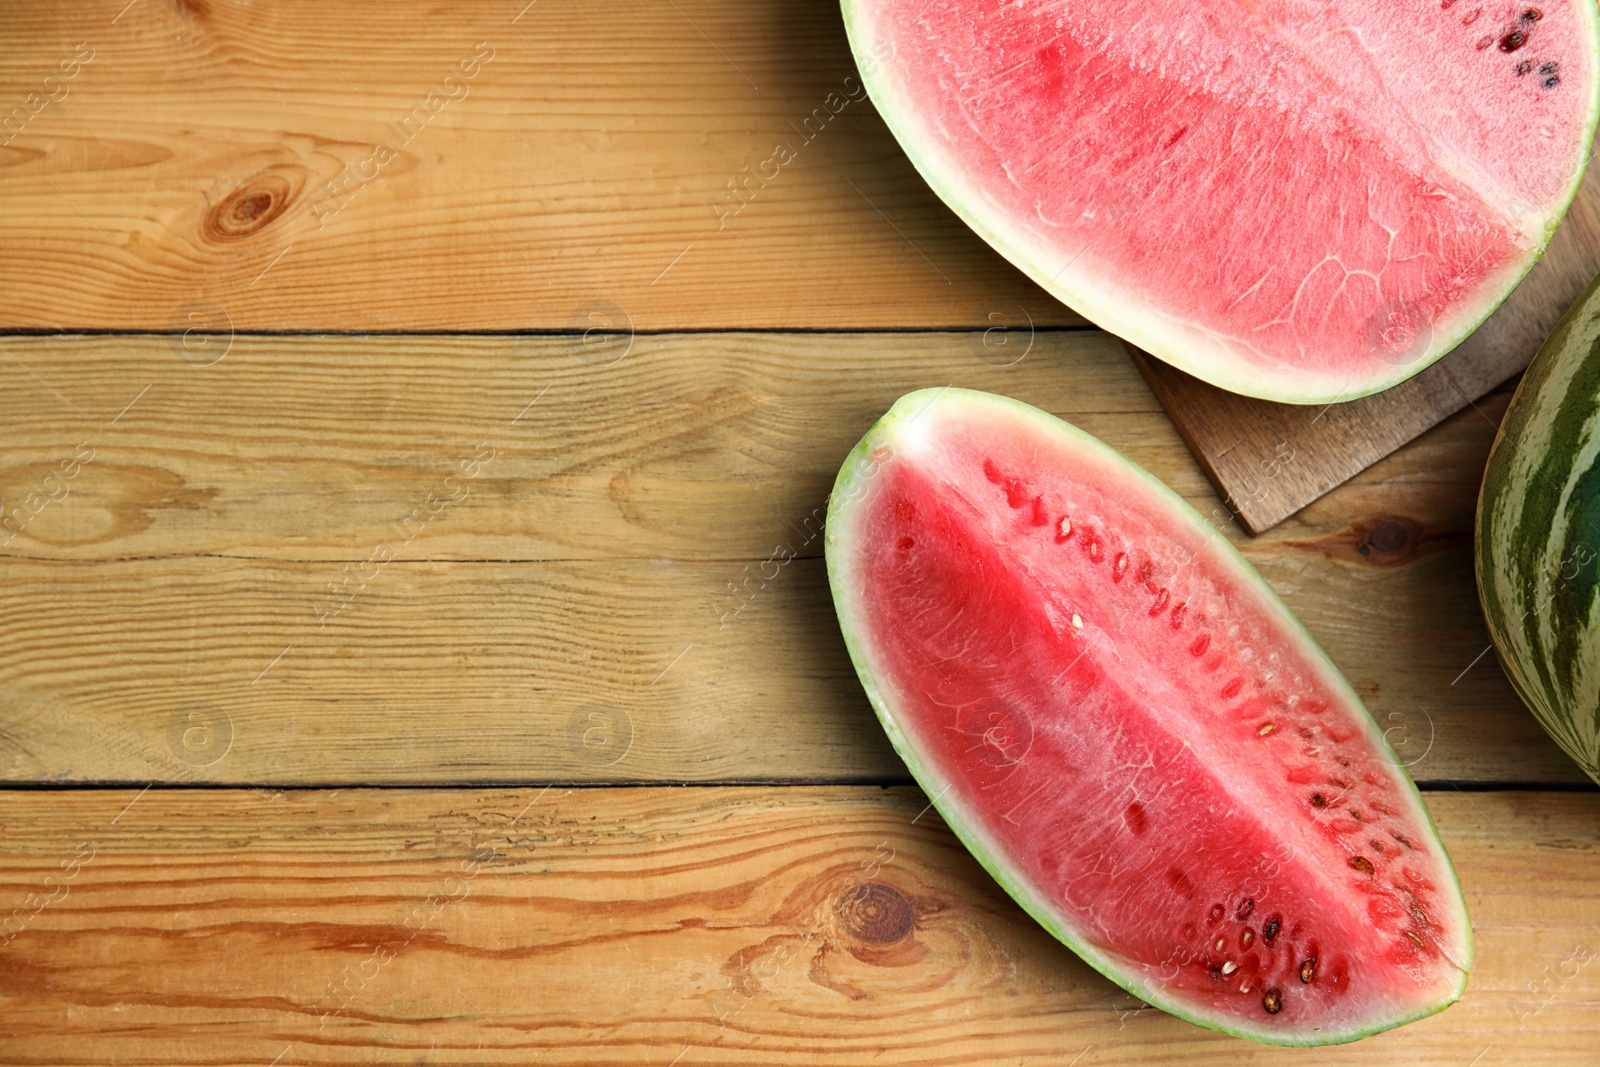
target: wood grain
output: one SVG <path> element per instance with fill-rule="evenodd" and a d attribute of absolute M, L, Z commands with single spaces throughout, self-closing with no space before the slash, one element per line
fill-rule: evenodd
<path fill-rule="evenodd" d="M 1354 401 L 1308 407 L 1272 403 L 1225 392 L 1130 348 L 1135 361 L 1220 494 L 1251 533 L 1261 533 L 1516 375 L 1525 368 L 1562 315 L 1600 269 L 1600 167 L 1591 166 L 1578 196 L 1543 259 L 1488 321 L 1444 359 L 1390 390 Z M 1280 448 L 1286 443 L 1294 462 L 1283 464 Z"/>
<path fill-rule="evenodd" d="M 183 362 L 163 337 L 7 338 L 0 345 L 11 382 L 0 408 L 0 773 L 6 780 L 322 784 L 570 781 L 907 780 L 872 718 L 838 636 L 819 555 L 822 509 L 840 457 L 900 393 L 935 382 L 991 389 L 1040 405 L 1098 433 L 1176 487 L 1245 551 L 1342 665 L 1421 780 L 1580 781 L 1517 701 L 1487 649 L 1470 568 L 1470 526 L 1478 479 L 1504 395 L 1455 418 L 1266 537 L 1249 540 L 1235 527 L 1115 341 L 1094 331 L 1020 336 L 1002 361 L 978 334 L 638 336 L 618 363 L 592 367 L 575 338 L 236 338 L 224 359 L 204 368 Z"/>
<path fill-rule="evenodd" d="M 0 7 L 0 125 L 0 192 L 0 327 L 422 330 L 978 325 L 1081 322 L 968 231 L 919 178 L 862 93 L 836 4 L 514 0 L 447 6 L 411 0 L 346 7 L 296 0 L 249 4 L 207 0 L 52 0 Z"/>
<path fill-rule="evenodd" d="M 0 783 L 0 979 L 0 1065 L 460 1063 L 1282 1063 L 1288 1056 L 1203 1032 L 1140 1006 L 1039 932 L 956 844 L 907 779 L 868 710 L 837 633 L 816 542 L 820 510 L 843 453 L 901 392 L 943 382 L 1008 393 L 1062 414 L 1127 451 L 1246 543 L 1122 350 L 1016 272 L 941 206 L 864 100 L 840 104 L 854 70 L 835 5 L 635 0 L 324 6 L 304 0 L 51 0 L 0 6 L 0 330 L 125 331 L 0 339 Z M 1347 670 L 1419 780 L 1572 783 L 1579 776 L 1520 707 L 1486 648 L 1469 572 L 1470 513 L 1502 391 L 1378 464 L 1244 548 Z M 1484 1067 L 1530 1057 L 1553 1066 L 1593 1060 L 1599 972 L 1574 952 L 1599 945 L 1596 794 L 1430 793 L 1477 919 L 1479 964 L 1467 999 L 1442 1016 L 1318 1060 Z M 974 327 L 973 333 L 651 333 L 726 328 Z M 304 331 L 534 331 L 516 336 L 263 336 Z M 209 789 L 217 785 L 437 784 L 455 789 Z M 797 151 L 773 178 L 751 180 L 782 142 Z M 867 882 L 880 910 L 851 905 Z"/>
<path fill-rule="evenodd" d="M 825 500 L 843 455 L 900 394 L 933 383 L 1015 392 L 1079 418 L 1201 499 L 1212 495 L 1115 342 L 1097 331 L 1017 331 L 1011 334 L 746 334 L 580 337 L 215 337 L 187 348 L 181 338 L 124 336 L 0 337 L 8 388 L 0 395 L 0 495 L 14 508 L 82 443 L 95 453 L 62 502 L 44 507 L 14 538 L 0 531 L 0 553 L 83 560 L 186 554 L 363 562 L 376 545 L 412 536 L 408 556 L 442 559 L 762 559 L 781 541 L 804 535 L 804 523 Z M 466 497 L 420 527 L 406 520 L 430 495 Z M 458 464 L 476 457 L 481 443 L 494 452 L 475 479 L 460 479 Z"/>
<path fill-rule="evenodd" d="M 1051 939 L 1001 893 L 912 789 L 722 788 L 712 789 L 289 792 L 125 791 L 0 795 L 0 901 L 27 910 L 0 951 L 0 1062 L 35 1067 L 86 1063 L 241 1064 L 453 1063 L 630 1064 L 1072 1063 L 1276 1064 L 1307 1059 L 1334 1065 L 1591 1064 L 1600 1033 L 1600 963 L 1582 960 L 1600 950 L 1600 794 L 1432 793 L 1428 800 L 1459 871 L 1476 931 L 1476 963 L 1465 998 L 1441 1015 L 1352 1045 L 1297 1056 L 1202 1030 L 1140 1005 Z"/>

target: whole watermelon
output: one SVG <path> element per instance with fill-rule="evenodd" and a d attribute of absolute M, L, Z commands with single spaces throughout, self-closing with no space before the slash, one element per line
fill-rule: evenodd
<path fill-rule="evenodd" d="M 1600 524 L 1600 278 L 1596 279 L 1566 314 L 1540 350 L 1515 393 L 1490 454 L 1478 508 L 1476 528 L 1476 565 L 1479 593 L 1491 637 L 1516 691 L 1557 743 L 1592 778 L 1600 782 Z"/>

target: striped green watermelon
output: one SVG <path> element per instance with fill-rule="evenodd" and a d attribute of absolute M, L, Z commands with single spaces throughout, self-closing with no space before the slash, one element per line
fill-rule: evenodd
<path fill-rule="evenodd" d="M 952 388 L 911 393 L 895 404 L 844 462 L 829 506 L 825 557 L 846 644 L 887 735 L 942 816 L 987 870 L 1047 930 L 1139 999 L 1201 1025 L 1276 1045 L 1317 1045 L 1348 1041 L 1442 1010 L 1462 993 L 1471 959 L 1471 932 L 1457 879 L 1420 797 L 1354 690 L 1253 568 L 1174 492 L 1106 445 L 1042 411 L 1003 397 Z"/>
<path fill-rule="evenodd" d="M 1600 554 L 1600 278 L 1596 280 L 1567 313 L 1540 350 L 1515 393 L 1489 457 L 1477 514 L 1476 561 L 1479 592 L 1489 631 L 1513 686 L 1547 731 L 1590 777 L 1600 783 L 1600 567 L 1595 566 Z"/>

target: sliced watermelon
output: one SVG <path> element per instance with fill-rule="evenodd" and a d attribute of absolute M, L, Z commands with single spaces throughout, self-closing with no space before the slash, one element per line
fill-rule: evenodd
<path fill-rule="evenodd" d="M 1108 446 L 1041 411 L 1002 397 L 951 388 L 908 394 L 870 431 L 845 461 L 829 506 L 826 556 L 835 603 L 857 671 L 892 743 L 953 830 L 1025 910 L 1097 969 L 1140 999 L 1198 1024 L 1267 1043 L 1305 1045 L 1344 1042 L 1440 1011 L 1462 993 L 1472 952 L 1466 909 L 1450 862 L 1415 788 L 1355 692 L 1253 568 L 1173 492 Z"/>
<path fill-rule="evenodd" d="M 1600 784 L 1600 566 L 1600 369 L 1600 281 L 1598 277 L 1565 315 L 1533 361 L 1512 399 L 1489 457 L 1479 503 L 1475 542 L 1478 589 L 1489 631 L 1513 686 L 1550 735 L 1589 776 Z"/>
<path fill-rule="evenodd" d="M 970 226 L 1046 289 L 1089 319 L 1192 374 L 1232 391 L 1292 403 L 1325 403 L 1382 390 L 1420 371 L 1459 343 L 1500 303 L 1539 257 L 1577 189 L 1600 111 L 1595 0 L 1372 2 L 1368 0 L 1026 2 L 1022 0 L 843 0 L 846 24 L 871 98 L 925 180 Z"/>

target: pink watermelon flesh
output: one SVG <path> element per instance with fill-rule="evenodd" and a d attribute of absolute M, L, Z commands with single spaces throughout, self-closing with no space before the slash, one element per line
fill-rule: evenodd
<path fill-rule="evenodd" d="M 842 469 L 828 515 L 828 566 L 840 620 L 858 670 L 890 739 L 950 824 L 995 877 L 1046 927 L 1134 995 L 1198 1024 L 1277 1044 L 1320 1044 L 1350 1040 L 1443 1009 L 1463 991 L 1472 948 L 1460 887 L 1419 795 L 1350 686 L 1248 563 L 1171 491 L 1107 446 L 1034 408 L 987 394 L 951 389 L 909 394 L 866 436 Z"/>
<path fill-rule="evenodd" d="M 1090 319 L 1176 365 L 1229 390 L 1290 402 L 1329 402 L 1375 392 L 1414 374 L 1454 347 L 1494 309 L 1538 258 L 1568 205 L 1587 159 L 1597 111 L 1595 0 L 1518 4 L 1444 0 L 1415 4 L 1345 0 L 1029 3 L 1000 0 L 845 0 L 846 21 L 873 100 L 923 175 L 967 222 L 1042 285 Z"/>

